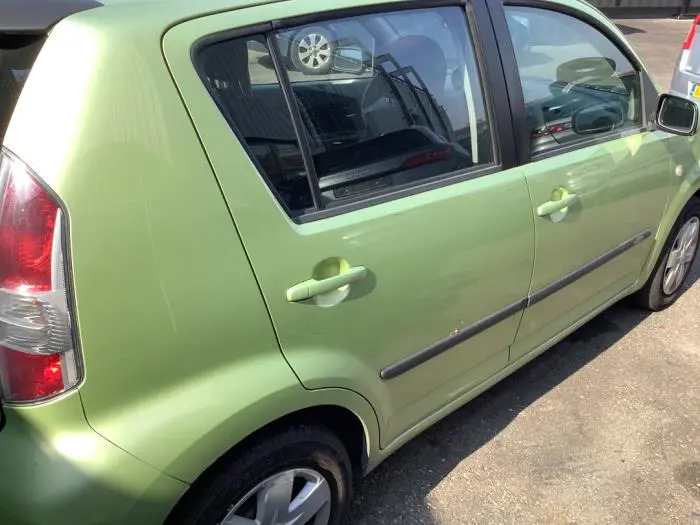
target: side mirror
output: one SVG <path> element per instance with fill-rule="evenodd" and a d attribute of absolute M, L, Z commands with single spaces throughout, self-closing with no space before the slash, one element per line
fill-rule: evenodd
<path fill-rule="evenodd" d="M 336 49 L 334 55 L 333 68 L 338 71 L 348 73 L 362 73 L 365 68 L 365 54 L 361 48 L 352 46 L 342 47 Z"/>
<path fill-rule="evenodd" d="M 686 136 L 695 135 L 698 125 L 698 107 L 694 102 L 678 96 L 669 94 L 663 94 L 660 98 L 658 108 L 656 115 L 656 123 L 659 129 L 677 135 Z"/>
<path fill-rule="evenodd" d="M 585 107 L 575 112 L 572 118 L 572 128 L 575 133 L 581 135 L 604 133 L 622 126 L 625 121 L 625 115 L 622 105 L 616 102 L 604 102 Z"/>

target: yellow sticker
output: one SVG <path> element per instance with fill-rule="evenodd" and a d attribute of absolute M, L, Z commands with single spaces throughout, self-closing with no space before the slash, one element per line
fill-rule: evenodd
<path fill-rule="evenodd" d="M 700 84 L 695 84 L 694 88 L 692 92 L 692 97 L 696 98 L 700 98 Z"/>

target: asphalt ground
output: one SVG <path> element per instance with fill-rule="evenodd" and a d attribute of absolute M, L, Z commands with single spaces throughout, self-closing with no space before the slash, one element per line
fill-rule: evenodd
<path fill-rule="evenodd" d="M 352 525 L 417 524 L 440 525 L 483 524 L 685 524 L 700 525 L 700 282 L 700 264 L 695 265 L 682 299 L 667 311 L 652 315 L 621 304 L 604 313 L 557 346 L 406 445 L 361 483 L 352 508 Z M 668 87 L 678 51 L 691 22 L 671 20 L 624 20 L 619 23 L 664 89 Z"/>

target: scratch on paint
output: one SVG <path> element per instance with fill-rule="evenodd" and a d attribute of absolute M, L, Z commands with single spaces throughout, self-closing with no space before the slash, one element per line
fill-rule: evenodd
<path fill-rule="evenodd" d="M 158 265 L 158 257 L 156 247 L 152 230 L 152 226 L 149 213 L 149 206 L 147 201 L 145 198 L 143 201 L 147 235 L 156 270 L 156 274 L 163 299 L 167 309 L 171 324 L 175 333 L 179 332 L 177 325 L 170 301 L 164 284 L 160 275 L 157 271 Z M 145 194 L 143 182 L 143 176 L 141 176 L 140 181 L 141 191 L 141 195 Z"/>

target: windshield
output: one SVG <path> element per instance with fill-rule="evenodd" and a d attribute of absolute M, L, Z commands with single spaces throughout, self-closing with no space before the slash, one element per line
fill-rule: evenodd
<path fill-rule="evenodd" d="M 2 142 L 16 103 L 27 76 L 43 42 L 43 38 L 35 36 L 0 35 L 0 144 Z"/>

